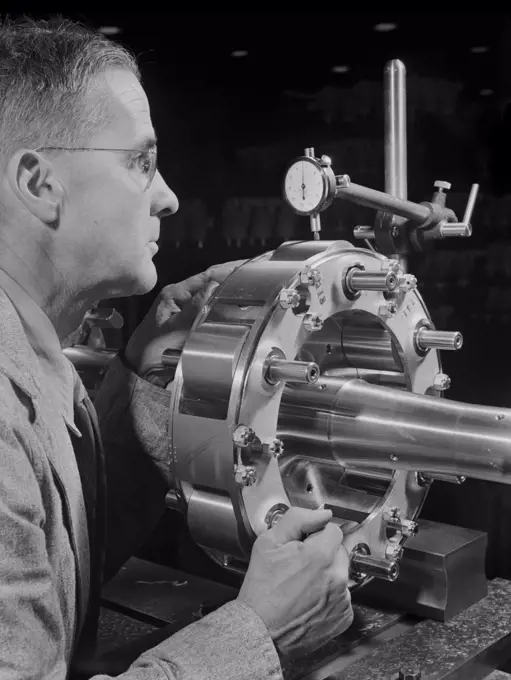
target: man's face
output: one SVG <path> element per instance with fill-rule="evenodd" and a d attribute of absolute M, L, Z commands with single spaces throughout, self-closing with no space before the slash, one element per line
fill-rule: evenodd
<path fill-rule="evenodd" d="M 64 207 L 60 219 L 59 254 L 65 262 L 73 262 L 70 284 L 93 289 L 105 297 L 147 293 L 156 284 L 157 276 L 152 259 L 157 251 L 161 217 L 177 211 L 178 200 L 157 171 L 151 184 L 147 187 L 149 166 L 144 155 L 109 151 L 63 153 L 56 158 L 56 168 L 65 191 Z M 111 70 L 97 80 L 97 87 L 105 91 L 113 114 L 109 126 L 88 141 L 87 148 L 145 151 L 155 140 L 147 98 L 143 89 L 133 74 L 123 70 Z"/>

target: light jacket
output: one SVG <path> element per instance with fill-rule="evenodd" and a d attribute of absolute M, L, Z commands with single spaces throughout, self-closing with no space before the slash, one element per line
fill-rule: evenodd
<path fill-rule="evenodd" d="M 0 275 L 0 680 L 63 680 L 67 677 L 90 597 L 90 548 L 84 498 L 72 438 L 80 436 L 73 419 L 73 408 L 87 397 L 85 388 L 64 355 L 59 360 L 54 338 L 49 360 L 46 346 L 24 315 L 24 298 L 14 289 Z M 109 369 L 95 403 L 101 428 L 106 459 L 108 492 L 106 576 L 111 577 L 149 534 L 164 510 L 164 497 L 170 483 L 167 425 L 170 394 L 133 375 L 117 358 Z M 281 680 L 282 674 L 278 656 L 263 620 L 248 606 L 235 599 L 143 654 L 121 677 L 126 680 Z"/>

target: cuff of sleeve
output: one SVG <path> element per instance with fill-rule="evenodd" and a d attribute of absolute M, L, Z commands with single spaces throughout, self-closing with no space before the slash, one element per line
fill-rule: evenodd
<path fill-rule="evenodd" d="M 278 654 L 264 622 L 250 606 L 238 600 L 233 600 L 197 622 L 190 625 L 145 654 L 157 658 L 161 664 L 169 664 L 176 670 L 185 671 L 184 677 L 202 680 L 282 680 L 283 676 Z M 182 676 L 176 672 L 177 678 Z"/>

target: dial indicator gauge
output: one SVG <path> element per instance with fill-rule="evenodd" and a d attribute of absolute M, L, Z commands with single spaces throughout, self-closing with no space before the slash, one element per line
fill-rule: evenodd
<path fill-rule="evenodd" d="M 284 196 L 292 208 L 298 213 L 305 215 L 309 215 L 320 211 L 328 194 L 328 182 L 322 167 L 312 158 L 305 157 L 295 161 L 288 169 L 284 181 Z"/>

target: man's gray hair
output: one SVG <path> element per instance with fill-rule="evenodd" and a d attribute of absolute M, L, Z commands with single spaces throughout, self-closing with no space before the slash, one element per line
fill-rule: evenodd
<path fill-rule="evenodd" d="M 16 149 L 46 146 L 84 146 L 93 134 L 109 123 L 110 117 L 106 98 L 90 93 L 90 87 L 95 77 L 108 69 L 130 70 L 140 81 L 140 73 L 134 56 L 122 46 L 81 24 L 57 16 L 48 20 L 36 20 L 26 17 L 16 20 L 6 19 L 0 23 L 0 156 L 4 162 Z"/>

